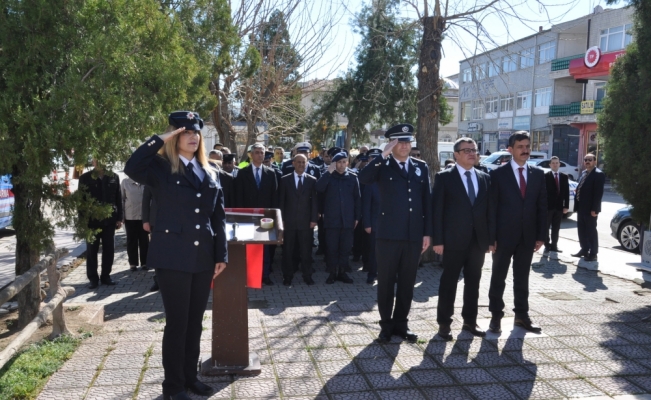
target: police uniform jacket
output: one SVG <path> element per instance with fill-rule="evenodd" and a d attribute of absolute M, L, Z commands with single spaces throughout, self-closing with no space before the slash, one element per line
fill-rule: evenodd
<path fill-rule="evenodd" d="M 156 201 L 153 196 L 153 192 L 149 187 L 145 185 L 143 193 L 142 210 L 142 223 L 149 223 L 151 227 L 155 227 L 156 216 L 157 210 Z"/>
<path fill-rule="evenodd" d="M 124 172 L 135 181 L 150 187 L 157 204 L 157 215 L 151 239 L 147 265 L 152 267 L 176 270 L 193 273 L 214 269 L 216 263 L 228 261 L 225 228 L 225 214 L 223 204 L 223 192 L 216 179 L 204 168 L 205 176 L 198 189 L 184 174 L 172 174 L 169 162 L 157 154 L 158 150 L 163 147 L 164 141 L 155 135 L 137 149 L 126 163 Z"/>
<path fill-rule="evenodd" d="M 356 221 L 361 220 L 361 197 L 358 179 L 356 175 L 351 172 L 347 171 L 342 175 L 335 171 L 333 173 L 327 172 L 316 182 L 316 190 L 323 194 L 323 217 L 324 225 L 325 229 L 334 228 L 354 229 Z"/>
<path fill-rule="evenodd" d="M 425 162 L 412 158 L 408 158 L 409 165 L 406 175 L 401 169 L 399 165 L 391 154 L 385 160 L 381 154 L 370 160 L 370 164 L 361 171 L 359 177 L 361 183 L 367 185 L 377 182 L 380 198 L 380 213 L 378 217 L 376 237 L 380 239 L 395 240 L 423 241 L 423 237 L 432 235 L 431 211 L 431 198 L 428 167 Z"/>
<path fill-rule="evenodd" d="M 119 221 L 123 221 L 123 205 L 121 193 L 120 182 L 118 175 L 107 171 L 101 178 L 93 178 L 93 173 L 97 174 L 97 171 L 88 171 L 80 176 L 79 181 L 79 188 L 85 188 L 86 192 L 82 196 L 88 196 L 94 199 L 103 205 L 111 205 L 113 210 L 109 217 L 102 220 L 90 219 L 88 222 L 88 227 L 94 229 L 114 225 Z M 80 220 L 84 220 L 88 217 L 79 213 Z"/>
<path fill-rule="evenodd" d="M 362 221 L 364 229 L 371 228 L 372 232 L 377 229 L 377 220 L 380 213 L 380 195 L 377 183 L 362 185 Z"/>
<path fill-rule="evenodd" d="M 316 165 L 310 160 L 308 160 L 305 172 L 314 177 L 318 180 L 322 176 L 322 172 L 320 167 Z M 284 161 L 281 168 L 282 176 L 295 172 L 294 171 L 294 167 L 291 159 Z"/>

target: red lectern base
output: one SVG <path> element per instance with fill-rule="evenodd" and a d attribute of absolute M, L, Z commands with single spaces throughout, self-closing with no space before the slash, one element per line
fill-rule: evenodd
<path fill-rule="evenodd" d="M 254 352 L 249 352 L 249 366 L 215 366 L 210 355 L 202 356 L 200 361 L 201 364 L 201 374 L 209 376 L 237 375 L 242 376 L 258 376 L 261 372 L 261 364 L 258 355 Z"/>

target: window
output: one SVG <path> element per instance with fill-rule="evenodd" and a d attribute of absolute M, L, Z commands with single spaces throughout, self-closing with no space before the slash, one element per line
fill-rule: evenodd
<path fill-rule="evenodd" d="M 463 74 L 463 82 L 465 83 L 472 82 L 472 73 L 470 68 L 466 68 L 468 69 L 464 69 Z"/>
<path fill-rule="evenodd" d="M 537 89 L 535 91 L 535 107 L 540 107 L 549 106 L 551 103 L 551 87 L 545 87 L 547 88 L 543 88 Z"/>
<path fill-rule="evenodd" d="M 503 96 L 500 100 L 500 112 L 511 111 L 513 111 L 514 101 L 514 99 L 512 95 L 505 95 L 507 96 Z"/>
<path fill-rule="evenodd" d="M 484 106 L 480 100 L 476 101 L 471 102 L 473 103 L 472 108 L 473 106 L 472 115 L 472 119 L 482 119 L 483 117 Z"/>
<path fill-rule="evenodd" d="M 485 102 L 486 108 L 486 112 L 487 114 L 492 113 L 497 113 L 498 111 L 498 103 L 499 99 L 496 95 L 495 97 L 491 97 L 487 98 Z"/>
<path fill-rule="evenodd" d="M 534 66 L 535 50 L 532 46 L 532 48 L 524 50 L 520 53 L 520 68 L 522 69 Z"/>
<path fill-rule="evenodd" d="M 482 64 L 484 63 L 477 65 L 475 68 L 475 72 L 476 72 L 475 76 L 477 80 L 481 80 L 485 78 L 486 78 L 486 64 Z"/>
<path fill-rule="evenodd" d="M 497 63 L 490 62 L 488 65 L 488 76 L 490 77 L 494 77 L 499 75 L 499 65 L 495 64 Z"/>
<path fill-rule="evenodd" d="M 600 30 L 600 49 L 604 52 L 616 51 L 622 49 L 632 42 L 632 37 L 630 33 L 632 28 L 632 24 L 627 24 L 621 26 Z"/>
<path fill-rule="evenodd" d="M 502 60 L 502 70 L 505 74 L 506 73 L 518 70 L 517 69 L 517 64 L 515 60 L 516 60 L 514 56 L 504 56 Z"/>
<path fill-rule="evenodd" d="M 542 64 L 550 61 L 554 58 L 555 54 L 555 46 L 556 46 L 555 42 L 549 42 L 543 44 L 539 46 L 539 64 Z"/>
<path fill-rule="evenodd" d="M 521 92 L 517 92 L 517 101 L 516 106 L 518 110 L 521 109 L 530 109 L 531 107 L 531 100 L 532 92 L 530 91 L 525 91 Z"/>
<path fill-rule="evenodd" d="M 461 105 L 461 112 L 460 117 L 461 115 L 461 121 L 467 121 L 471 119 L 471 102 L 463 102 Z"/>
<path fill-rule="evenodd" d="M 606 95 L 605 81 L 600 83 L 596 83 L 595 86 L 595 100 L 599 101 L 603 99 Z"/>

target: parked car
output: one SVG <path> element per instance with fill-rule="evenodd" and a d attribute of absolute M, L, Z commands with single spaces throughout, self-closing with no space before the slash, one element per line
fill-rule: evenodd
<path fill-rule="evenodd" d="M 512 157 L 508 151 L 502 151 L 493 153 L 480 163 L 485 166 L 490 170 L 492 170 L 510 161 Z M 547 158 L 547 153 L 543 152 L 532 151 L 530 154 L 530 161 L 536 160 L 543 159 Z"/>
<path fill-rule="evenodd" d="M 610 223 L 611 231 L 611 235 L 616 238 L 624 249 L 631 252 L 639 252 L 641 240 L 641 227 L 632 219 L 631 214 L 632 206 L 628 206 L 617 210 Z"/>
<path fill-rule="evenodd" d="M 559 172 L 566 174 L 570 180 L 574 180 L 579 177 L 579 172 L 578 167 L 570 165 L 560 160 L 560 165 Z M 542 159 L 544 160 L 535 159 L 528 162 L 532 165 L 537 166 L 546 170 L 550 170 L 550 159 Z"/>
<path fill-rule="evenodd" d="M 0 230 L 12 225 L 12 217 L 14 202 L 14 196 L 12 190 L 13 188 L 11 179 L 11 175 L 1 175 L 0 178 Z"/>

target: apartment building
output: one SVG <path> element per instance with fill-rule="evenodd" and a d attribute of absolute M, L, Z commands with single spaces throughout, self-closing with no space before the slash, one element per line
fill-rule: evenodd
<path fill-rule="evenodd" d="M 596 119 L 594 113 L 599 111 L 600 103 L 595 103 L 591 117 L 586 117 L 589 103 L 584 104 L 584 114 L 581 114 L 581 101 L 605 96 L 605 82 L 610 59 L 615 56 L 608 53 L 620 51 L 632 39 L 624 33 L 631 19 L 632 9 L 626 8 L 604 10 L 596 6 L 594 13 L 557 25 L 524 38 L 467 59 L 460 62 L 459 125 L 459 136 L 473 137 L 480 145 L 483 153 L 505 149 L 509 137 L 514 131 L 525 130 L 531 133 L 533 150 L 559 156 L 564 161 L 576 166 L 579 156 L 596 144 Z M 581 69 L 586 50 L 593 46 L 603 46 L 605 59 L 601 60 L 586 73 Z M 579 69 L 570 69 L 571 62 Z"/>

